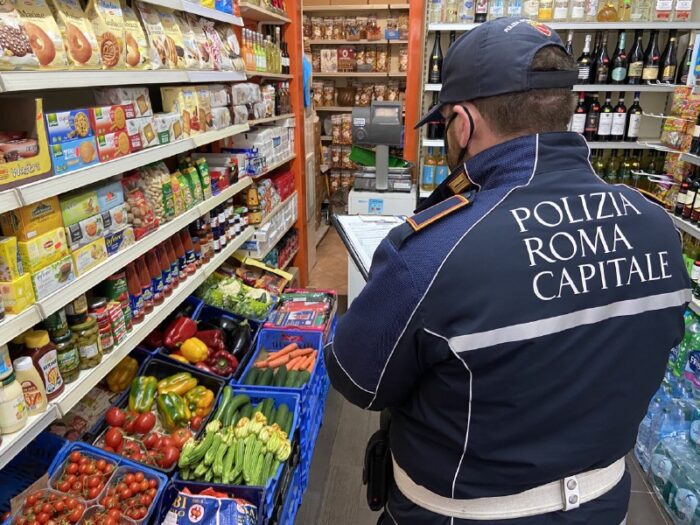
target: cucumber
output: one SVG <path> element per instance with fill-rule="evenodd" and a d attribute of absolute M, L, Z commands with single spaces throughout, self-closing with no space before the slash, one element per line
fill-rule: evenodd
<path fill-rule="evenodd" d="M 293 422 L 294 414 L 291 412 L 289 412 L 286 417 L 286 419 L 283 427 L 280 425 L 282 429 L 289 436 Z"/>
<path fill-rule="evenodd" d="M 212 420 L 217 420 L 221 421 L 227 408 L 230 404 L 233 399 L 233 390 L 231 386 L 228 385 L 224 387 L 222 395 L 220 404 L 216 411 L 212 417 Z"/>
<path fill-rule="evenodd" d="M 262 412 L 268 421 L 270 420 L 270 416 L 272 408 L 274 408 L 274 401 L 270 398 L 266 398 L 262 403 Z"/>
<path fill-rule="evenodd" d="M 234 414 L 241 407 L 250 402 L 250 400 L 248 396 L 244 394 L 238 394 L 231 400 L 224 414 L 223 419 L 223 425 L 228 426 L 232 425 Z"/>
<path fill-rule="evenodd" d="M 296 383 L 294 387 L 299 388 L 305 385 L 310 379 L 310 374 L 308 371 L 304 370 L 300 372 L 299 378 Z"/>
<path fill-rule="evenodd" d="M 291 371 L 289 371 L 287 375 L 285 380 L 284 387 L 291 388 L 289 387 L 294 387 L 295 384 L 298 379 L 300 372 L 295 370 Z"/>
<path fill-rule="evenodd" d="M 280 428 L 284 429 L 289 411 L 288 406 L 282 402 L 277 409 L 276 415 L 274 421 Z"/>
<path fill-rule="evenodd" d="M 244 383 L 247 385 L 254 385 L 256 384 L 261 372 L 261 369 L 253 367 L 246 377 Z"/>
<path fill-rule="evenodd" d="M 249 419 L 251 418 L 253 411 L 253 407 L 252 403 L 247 403 L 249 404 L 244 405 L 240 412 L 239 416 L 239 420 L 243 418 L 243 417 L 247 417 Z"/>
<path fill-rule="evenodd" d="M 270 368 L 266 368 L 262 373 L 255 384 L 262 386 L 268 386 L 272 385 L 274 375 L 274 371 Z"/>
<path fill-rule="evenodd" d="M 281 365 L 277 370 L 275 374 L 273 385 L 281 387 L 284 386 L 287 374 L 287 369 L 285 365 Z"/>

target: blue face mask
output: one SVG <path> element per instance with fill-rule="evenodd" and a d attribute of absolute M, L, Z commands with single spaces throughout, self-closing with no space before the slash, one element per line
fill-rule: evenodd
<path fill-rule="evenodd" d="M 466 144 L 461 150 L 458 160 L 457 166 L 450 166 L 450 170 L 454 170 L 464 162 L 464 158 L 467 152 L 469 141 L 473 135 L 474 125 L 474 121 L 468 108 L 464 105 L 460 104 L 466 113 L 470 126 L 470 134 Z M 448 133 L 449 127 L 458 115 L 455 111 L 450 117 L 445 127 L 444 142 L 445 156 L 449 163 L 448 146 Z"/>

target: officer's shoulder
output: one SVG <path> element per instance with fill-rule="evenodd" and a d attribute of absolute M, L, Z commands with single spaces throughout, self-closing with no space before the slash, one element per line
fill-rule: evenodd
<path fill-rule="evenodd" d="M 467 207 L 473 202 L 475 192 L 455 195 L 444 200 L 412 216 L 407 218 L 405 223 L 390 232 L 389 237 L 393 244 L 398 248 L 409 238 L 436 227 L 442 220 L 458 211 Z"/>

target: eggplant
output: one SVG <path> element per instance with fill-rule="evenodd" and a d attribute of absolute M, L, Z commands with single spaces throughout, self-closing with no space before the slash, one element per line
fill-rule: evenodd
<path fill-rule="evenodd" d="M 249 351 L 252 340 L 252 335 L 250 327 L 247 321 L 243 321 L 238 326 L 238 330 L 237 334 L 229 348 L 230 353 L 241 361 L 244 355 Z"/>

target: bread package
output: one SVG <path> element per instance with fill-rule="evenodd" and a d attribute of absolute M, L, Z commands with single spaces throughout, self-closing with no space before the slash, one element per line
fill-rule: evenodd
<path fill-rule="evenodd" d="M 42 68 L 61 69 L 66 69 L 68 65 L 60 30 L 45 0 L 15 0 L 15 7 L 20 16 L 30 44 Z"/>
<path fill-rule="evenodd" d="M 150 69 L 150 61 L 148 45 L 148 41 L 143 28 L 134 10 L 124 3 L 121 4 L 124 21 L 124 32 L 125 50 L 124 48 L 125 61 L 127 68 L 138 69 Z"/>
<path fill-rule="evenodd" d="M 76 68 L 97 69 L 101 68 L 101 60 L 97 40 L 92 25 L 86 16 L 77 0 L 49 0 L 49 4 L 62 34 L 65 49 L 70 67 Z"/>

